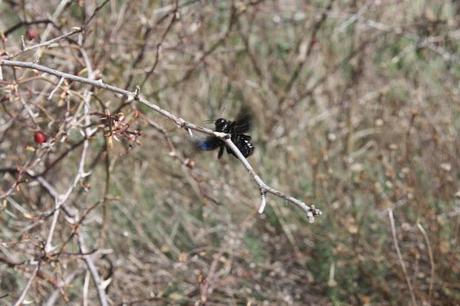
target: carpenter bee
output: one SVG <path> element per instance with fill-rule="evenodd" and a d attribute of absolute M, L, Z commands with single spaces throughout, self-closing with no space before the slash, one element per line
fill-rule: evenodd
<path fill-rule="evenodd" d="M 251 136 L 245 134 L 251 129 L 251 116 L 248 112 L 242 111 L 234 121 L 229 120 L 222 118 L 218 118 L 215 122 L 215 131 L 229 134 L 232 141 L 245 157 L 250 156 L 254 150 L 254 146 L 251 142 Z M 226 148 L 227 153 L 237 157 L 235 153 L 228 147 L 226 145 L 224 141 L 214 136 L 210 136 L 202 140 L 197 141 L 196 145 L 200 150 L 207 151 L 219 149 L 218 154 L 219 160 L 222 156 L 225 148 Z"/>

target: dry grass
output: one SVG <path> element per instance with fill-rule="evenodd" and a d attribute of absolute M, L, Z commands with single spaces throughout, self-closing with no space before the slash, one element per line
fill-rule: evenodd
<path fill-rule="evenodd" d="M 217 161 L 215 152 L 196 153 L 185 132 L 140 105 L 124 105 L 122 99 L 105 90 L 95 90 L 90 101 L 91 112 L 122 112 L 132 128 L 142 130 L 139 144 L 125 135 L 111 135 L 98 116 L 91 116 L 91 125 L 101 127 L 91 139 L 84 141 L 85 84 L 62 82 L 51 99 L 47 99 L 60 80 L 25 69 L 3 67 L 0 85 L 0 303 L 14 304 L 32 279 L 25 299 L 35 305 L 99 304 L 96 289 L 84 262 L 78 238 L 83 238 L 101 277 L 112 279 L 106 290 L 110 305 L 287 305 L 410 305 L 412 294 L 417 305 L 460 305 L 460 137 L 459 50 L 460 6 L 453 1 L 316 1 L 178 1 L 179 6 L 169 1 L 109 1 L 87 22 L 101 1 L 73 1 L 56 14 L 60 1 L 0 1 L 0 30 L 7 34 L 0 47 L 10 55 L 21 51 L 21 34 L 27 45 L 35 45 L 48 32 L 47 40 L 85 25 L 81 46 L 78 33 L 48 47 L 21 53 L 15 60 L 33 61 L 38 54 L 42 65 L 88 78 L 87 61 L 91 62 L 96 79 L 131 90 L 140 85 L 141 93 L 162 107 L 198 125 L 213 127 L 205 121 L 221 116 L 233 117 L 244 104 L 251 108 L 255 117 L 253 136 L 257 151 L 249 159 L 267 183 L 322 208 L 323 214 L 311 225 L 299 211 L 270 196 L 265 215 L 257 215 L 260 193 L 237 159 L 227 156 Z M 84 169 L 92 174 L 78 181 L 58 217 L 52 241 L 55 250 L 46 249 L 55 203 L 41 183 L 26 173 L 39 174 L 61 194 L 68 190 L 78 173 L 84 142 L 88 145 Z M 52 147 L 34 144 L 34 131 L 43 130 L 54 143 Z M 8 32 L 18 21 L 44 20 L 55 14 L 54 22 L 22 26 Z"/>

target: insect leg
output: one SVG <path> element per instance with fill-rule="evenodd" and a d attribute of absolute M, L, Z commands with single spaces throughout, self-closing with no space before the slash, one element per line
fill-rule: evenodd
<path fill-rule="evenodd" d="M 218 155 L 218 159 L 220 159 L 221 158 L 224 151 L 224 147 L 222 144 L 219 149 Z"/>

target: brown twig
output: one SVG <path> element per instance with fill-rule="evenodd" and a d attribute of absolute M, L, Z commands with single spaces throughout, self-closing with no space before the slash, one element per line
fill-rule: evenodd
<path fill-rule="evenodd" d="M 3 34 L 6 37 L 15 31 L 24 26 L 27 26 L 39 24 L 51 24 L 56 27 L 56 25 L 51 20 L 47 19 L 43 19 L 43 20 L 21 21 L 19 22 L 14 25 L 5 31 Z"/>
<path fill-rule="evenodd" d="M 18 52 L 13 55 L 6 57 L 12 59 L 13 58 L 18 56 L 26 52 L 39 48 L 49 46 L 54 43 L 58 41 L 73 35 L 77 33 L 81 33 L 82 29 L 78 27 L 76 28 L 75 28 L 71 31 L 49 40 L 27 47 L 23 48 L 22 50 Z"/>

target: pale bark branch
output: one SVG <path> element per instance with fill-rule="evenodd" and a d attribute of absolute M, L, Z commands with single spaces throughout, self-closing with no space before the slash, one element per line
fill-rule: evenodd
<path fill-rule="evenodd" d="M 262 196 L 262 201 L 258 211 L 263 214 L 266 203 L 265 194 L 269 193 L 281 198 L 303 210 L 308 218 L 309 222 L 314 222 L 316 216 L 321 215 L 321 211 L 313 205 L 308 205 L 304 202 L 298 199 L 288 195 L 266 184 L 254 170 L 250 163 L 242 154 L 236 146 L 230 139 L 228 134 L 216 132 L 210 129 L 205 128 L 186 121 L 151 102 L 141 95 L 139 95 L 139 89 L 133 92 L 105 83 L 101 80 L 95 80 L 74 75 L 56 70 L 37 64 L 29 62 L 15 61 L 4 59 L 0 61 L 0 65 L 4 66 L 19 67 L 37 70 L 61 78 L 89 85 L 116 93 L 121 95 L 131 102 L 135 100 L 174 122 L 180 127 L 188 131 L 193 130 L 210 135 L 215 136 L 223 140 L 226 144 L 236 155 L 258 186 Z"/>

